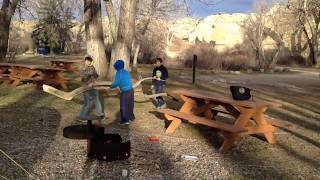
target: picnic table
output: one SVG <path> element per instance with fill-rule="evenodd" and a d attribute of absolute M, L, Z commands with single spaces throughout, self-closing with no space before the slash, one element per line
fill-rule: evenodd
<path fill-rule="evenodd" d="M 281 127 L 284 125 L 274 120 L 272 120 L 264 114 L 268 108 L 279 107 L 282 105 L 280 104 L 259 100 L 255 98 L 254 101 L 250 100 L 246 101 L 236 101 L 231 98 L 220 95 L 219 94 L 205 91 L 195 90 L 177 90 L 172 93 L 180 96 L 184 102 L 183 106 L 178 111 L 170 109 L 161 109 L 157 112 L 164 113 L 166 120 L 172 121 L 166 130 L 166 134 L 171 134 L 176 130 L 183 120 L 185 120 L 191 123 L 204 125 L 221 130 L 221 133 L 224 138 L 224 141 L 219 150 L 220 152 L 225 153 L 230 149 L 236 140 L 243 136 L 255 134 L 263 134 L 267 141 L 271 144 L 275 143 L 274 134 L 273 134 L 277 127 Z M 217 120 L 219 119 L 217 115 L 221 113 L 226 114 L 232 117 L 235 120 L 231 123 Z"/>
<path fill-rule="evenodd" d="M 71 71 L 77 71 L 78 69 L 77 63 L 81 62 L 81 60 L 71 60 L 57 59 L 53 59 L 55 60 L 50 60 L 50 66 L 57 68 L 66 69 L 64 70 Z"/>
<path fill-rule="evenodd" d="M 36 84 L 41 85 L 44 83 L 49 84 L 56 84 L 60 85 L 63 89 L 68 89 L 67 87 L 68 79 L 62 77 L 61 72 L 65 71 L 64 69 L 45 66 L 43 65 L 18 64 L 8 63 L 0 63 L 0 75 L 6 84 L 7 84 L 11 86 L 17 86 L 21 83 L 26 81 L 30 81 Z"/>

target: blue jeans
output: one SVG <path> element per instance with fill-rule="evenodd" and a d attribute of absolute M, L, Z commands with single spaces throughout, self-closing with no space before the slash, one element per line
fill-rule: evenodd
<path fill-rule="evenodd" d="M 163 84 L 156 84 L 154 85 L 155 91 L 156 94 L 161 93 L 165 92 L 164 91 L 165 85 Z M 156 104 L 157 106 L 161 106 L 165 104 L 165 102 L 162 96 L 158 96 L 157 98 L 156 96 Z"/>
<path fill-rule="evenodd" d="M 99 98 L 99 94 L 97 90 L 93 89 L 91 90 L 87 90 L 89 91 L 84 92 L 84 103 L 81 110 L 80 115 L 80 117 L 86 117 L 88 114 L 90 106 L 90 102 L 92 99 L 95 105 L 95 109 L 98 116 L 104 116 L 104 113 L 102 109 L 101 103 Z"/>

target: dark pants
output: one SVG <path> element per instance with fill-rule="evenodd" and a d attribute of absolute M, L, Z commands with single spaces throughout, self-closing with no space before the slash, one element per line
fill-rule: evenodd
<path fill-rule="evenodd" d="M 133 89 L 125 92 L 121 92 L 120 103 L 121 123 L 122 122 L 128 122 L 135 119 L 134 112 L 134 91 Z"/>
<path fill-rule="evenodd" d="M 163 84 L 155 84 L 154 86 L 155 90 L 156 95 L 157 94 L 159 93 L 163 93 L 164 91 L 165 85 Z M 157 96 L 159 97 L 156 97 L 157 104 L 155 105 L 159 106 L 163 106 L 161 105 L 165 104 L 164 98 L 161 96 Z"/>

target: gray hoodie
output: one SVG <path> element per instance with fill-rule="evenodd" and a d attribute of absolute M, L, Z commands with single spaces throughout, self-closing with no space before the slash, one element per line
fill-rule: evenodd
<path fill-rule="evenodd" d="M 81 80 L 83 83 L 88 85 L 89 84 L 96 81 L 98 77 L 98 75 L 94 67 L 95 66 L 89 66 L 87 67 L 85 69 L 85 67 L 81 69 L 80 73 L 81 79 Z"/>

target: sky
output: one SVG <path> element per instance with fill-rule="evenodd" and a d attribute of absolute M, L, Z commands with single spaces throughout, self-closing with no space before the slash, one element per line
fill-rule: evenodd
<path fill-rule="evenodd" d="M 217 0 L 218 4 L 210 6 L 208 6 L 199 2 L 199 1 L 194 0 L 191 5 L 193 16 L 198 17 L 205 17 L 211 15 L 216 14 L 220 12 L 231 13 L 246 13 L 251 11 L 253 3 L 258 0 L 225 0 L 219 1 Z M 271 2 L 271 0 L 266 0 L 269 2 Z"/>
<path fill-rule="evenodd" d="M 253 3 L 258 0 L 215 0 L 219 3 L 217 4 L 208 6 L 204 4 L 199 2 L 199 0 L 190 0 L 191 4 L 190 4 L 192 16 L 197 18 L 201 18 L 221 12 L 230 13 L 245 13 L 249 12 L 252 8 Z M 105 10 L 103 5 L 103 15 L 106 15 Z M 0 0 L 0 7 L 2 3 L 2 0 Z M 268 0 L 266 1 L 270 2 L 273 0 Z"/>

